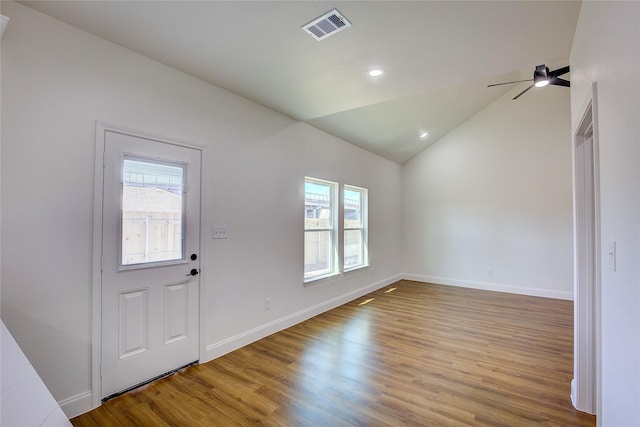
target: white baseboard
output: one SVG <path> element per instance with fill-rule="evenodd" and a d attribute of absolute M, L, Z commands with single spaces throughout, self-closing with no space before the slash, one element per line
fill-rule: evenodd
<path fill-rule="evenodd" d="M 94 409 L 92 399 L 92 393 L 89 391 L 64 399 L 58 402 L 59 405 L 65 414 L 69 419 L 77 416 L 87 412 Z"/>
<path fill-rule="evenodd" d="M 383 280 L 363 287 L 291 314 L 224 340 L 206 346 L 205 355 L 205 360 L 201 360 L 202 363 L 209 361 L 256 341 L 306 320 L 327 311 L 337 307 L 402 279 L 402 275 L 399 274 Z"/>
<path fill-rule="evenodd" d="M 403 279 L 436 284 L 478 289 L 492 291 L 509 293 L 533 296 L 567 300 L 574 300 L 573 291 L 563 291 L 535 288 L 529 288 L 503 284 L 463 280 L 441 277 L 410 274 L 406 274 L 401 275 Z"/>
<path fill-rule="evenodd" d="M 574 377 L 571 381 L 571 394 L 570 396 L 573 407 L 577 409 L 577 403 L 576 405 L 577 400 L 577 396 L 576 381 Z"/>

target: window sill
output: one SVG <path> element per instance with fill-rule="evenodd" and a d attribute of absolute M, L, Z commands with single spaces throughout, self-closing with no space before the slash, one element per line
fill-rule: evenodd
<path fill-rule="evenodd" d="M 366 269 L 371 265 L 367 264 L 365 265 L 359 266 L 351 268 L 342 272 L 332 273 L 324 275 L 306 279 L 304 280 L 303 284 L 305 287 L 324 282 L 334 280 L 345 275 Z"/>
<path fill-rule="evenodd" d="M 336 273 L 332 273 L 324 275 L 312 277 L 313 278 L 304 279 L 303 283 L 305 287 L 308 286 L 316 284 L 322 282 L 333 280 L 337 278 L 343 274 L 337 272 Z"/>
<path fill-rule="evenodd" d="M 357 271 L 365 269 L 370 267 L 369 263 L 364 265 L 362 265 L 343 270 L 345 274 L 348 273 Z"/>

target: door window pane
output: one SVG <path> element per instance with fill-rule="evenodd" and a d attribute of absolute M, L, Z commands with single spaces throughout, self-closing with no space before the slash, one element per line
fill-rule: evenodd
<path fill-rule="evenodd" d="M 122 206 L 121 227 L 122 236 L 121 251 L 121 266 L 183 260 L 184 207 L 184 181 L 185 173 L 184 166 L 179 164 L 169 164 L 129 158 L 125 158 L 123 164 Z"/>

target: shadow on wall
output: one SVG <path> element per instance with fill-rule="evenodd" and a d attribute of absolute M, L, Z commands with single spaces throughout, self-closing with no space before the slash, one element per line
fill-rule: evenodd
<path fill-rule="evenodd" d="M 8 329 L 15 338 L 18 344 L 31 364 L 56 400 L 90 391 L 90 384 L 86 384 L 85 390 L 58 390 L 50 388 L 50 384 L 77 384 L 79 379 L 69 380 L 69 374 L 77 370 L 79 378 L 90 378 L 90 342 L 86 340 L 81 340 L 59 328 L 54 327 L 51 323 L 32 316 L 27 313 L 19 311 L 3 303 L 2 310 L 2 319 Z M 70 365 L 68 369 L 50 369 L 53 365 L 49 362 L 52 358 Z M 42 352 L 42 342 L 55 343 L 55 347 L 49 347 L 46 351 Z M 88 353 L 72 356 L 70 350 L 76 351 L 80 349 L 86 349 Z M 89 372 L 82 372 L 83 366 Z M 43 310 L 45 317 L 48 310 Z"/>

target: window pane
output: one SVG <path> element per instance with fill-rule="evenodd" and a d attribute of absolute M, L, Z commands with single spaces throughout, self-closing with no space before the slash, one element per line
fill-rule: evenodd
<path fill-rule="evenodd" d="M 362 230 L 345 230 L 344 237 L 344 268 L 347 269 L 363 265 L 363 249 Z"/>
<path fill-rule="evenodd" d="M 182 240 L 183 228 L 183 206 L 184 168 L 179 165 L 170 165 L 148 161 L 125 159 L 123 169 L 122 220 L 122 234 L 121 261 L 122 265 L 142 264 L 152 262 L 179 260 L 183 258 Z"/>
<path fill-rule="evenodd" d="M 314 229 L 328 229 L 332 228 L 333 219 L 332 218 L 331 193 L 331 186 L 307 181 L 305 184 L 305 230 Z"/>
<path fill-rule="evenodd" d="M 304 271 L 305 278 L 313 277 L 331 273 L 332 269 L 332 250 L 331 231 L 305 231 L 305 241 L 304 256 L 305 260 Z"/>
<path fill-rule="evenodd" d="M 366 240 L 367 232 L 366 228 L 367 206 L 367 190 L 362 188 L 345 185 L 343 195 L 344 234 L 343 261 L 344 269 L 347 270 L 362 267 L 368 264 L 368 258 L 366 244 Z"/>
<path fill-rule="evenodd" d="M 353 228 L 358 228 L 362 227 L 362 192 L 344 188 L 344 226 L 346 229 Z"/>
<path fill-rule="evenodd" d="M 305 214 L 304 278 L 305 282 L 337 273 L 338 263 L 335 258 L 337 251 L 336 245 L 337 241 L 337 231 L 338 221 L 336 221 L 337 210 L 336 195 L 339 184 L 314 178 L 305 177 Z"/>

